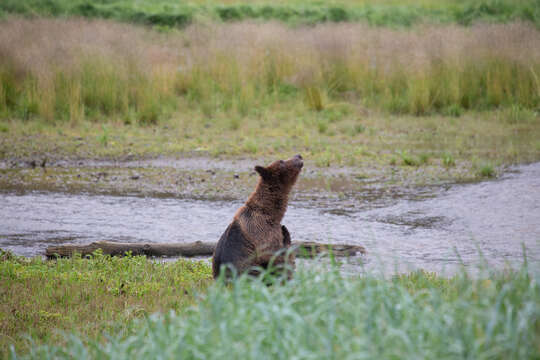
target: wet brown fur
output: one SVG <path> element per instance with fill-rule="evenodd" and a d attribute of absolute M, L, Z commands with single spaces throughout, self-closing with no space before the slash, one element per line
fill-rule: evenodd
<path fill-rule="evenodd" d="M 254 191 L 243 206 L 238 209 L 231 223 L 218 243 L 213 259 L 213 269 L 214 277 L 218 276 L 222 264 L 229 264 L 234 266 L 239 273 L 245 272 L 256 266 L 266 268 L 271 260 L 273 265 L 278 266 L 286 263 L 290 268 L 294 268 L 294 257 L 290 254 L 286 254 L 286 250 L 290 245 L 290 236 L 287 230 L 281 223 L 287 208 L 289 194 L 297 179 L 303 165 L 301 156 L 297 155 L 285 161 L 278 160 L 266 167 L 256 166 L 255 169 L 260 175 L 259 181 Z M 274 255 L 282 250 L 279 256 Z M 237 257 L 234 253 L 240 253 Z"/>

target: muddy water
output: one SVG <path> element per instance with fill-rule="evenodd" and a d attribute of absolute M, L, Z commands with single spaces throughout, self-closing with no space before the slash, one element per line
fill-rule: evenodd
<path fill-rule="evenodd" d="M 474 265 L 482 258 L 491 266 L 498 267 L 522 262 L 525 247 L 529 263 L 540 263 L 540 163 L 513 168 L 500 179 L 474 184 L 456 185 L 430 189 L 428 195 L 424 188 L 419 201 L 408 198 L 390 199 L 382 206 L 370 206 L 352 201 L 292 202 L 284 220 L 295 240 L 310 240 L 333 243 L 354 243 L 364 245 L 370 254 L 363 259 L 353 259 L 351 271 L 360 271 L 360 267 L 394 269 L 397 263 L 400 270 L 419 268 L 436 271 L 450 271 L 460 264 Z M 100 240 L 127 242 L 189 242 L 198 240 L 213 241 L 217 240 L 241 202 L 215 202 L 168 198 L 149 198 L 130 196 L 103 196 L 78 194 L 23 192 L 19 193 L 5 192 L 0 194 L 0 248 L 8 249 L 20 255 L 31 256 L 42 254 L 48 245 L 66 243 L 87 243 Z"/>

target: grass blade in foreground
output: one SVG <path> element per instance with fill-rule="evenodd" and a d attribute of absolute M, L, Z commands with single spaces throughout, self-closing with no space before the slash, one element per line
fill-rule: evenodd
<path fill-rule="evenodd" d="M 538 320 L 540 313 L 540 288 L 537 280 L 530 277 L 525 268 L 519 271 L 499 272 L 475 279 L 462 274 L 448 280 L 423 271 L 387 280 L 368 275 L 363 277 L 345 278 L 336 271 L 318 272 L 299 269 L 294 280 L 282 286 L 268 287 L 259 282 L 251 282 L 242 277 L 228 289 L 219 284 L 210 287 L 200 305 L 182 316 L 172 313 L 165 315 L 153 315 L 132 335 L 125 337 L 115 333 L 107 344 L 91 343 L 87 346 L 74 337 L 66 348 L 47 346 L 33 350 L 28 358 L 126 358 L 285 359 L 299 358 L 322 359 L 462 359 L 531 359 L 538 356 L 540 332 Z"/>

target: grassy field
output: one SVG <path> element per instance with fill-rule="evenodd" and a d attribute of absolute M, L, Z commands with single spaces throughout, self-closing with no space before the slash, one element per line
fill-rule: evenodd
<path fill-rule="evenodd" d="M 504 22 L 520 20 L 540 24 L 540 2 L 536 0 L 411 0 L 404 1 L 388 0 L 345 0 L 321 1 L 317 0 L 271 1 L 260 0 L 256 1 L 227 0 L 217 1 L 193 0 L 185 2 L 170 0 L 147 1 L 123 0 L 51 0 L 47 1 L 33 0 L 3 0 L 0 4 L 0 13 L 49 16 L 78 16 L 96 18 L 104 18 L 153 25 L 160 28 L 181 27 L 195 22 L 214 21 L 237 21 L 251 19 L 265 21 L 276 20 L 295 25 L 300 24 L 312 24 L 324 22 L 365 22 L 372 25 L 385 26 L 409 26 L 421 23 L 457 23 L 465 25 L 480 21 L 491 22 Z"/>
<path fill-rule="evenodd" d="M 115 334 L 127 330 L 131 319 L 144 317 L 153 312 L 174 310 L 179 311 L 197 302 L 197 294 L 206 289 L 211 282 L 211 268 L 204 262 L 179 261 L 168 263 L 162 263 L 150 261 L 143 257 L 113 258 L 97 254 L 91 261 L 79 258 L 66 260 L 62 259 L 50 262 L 39 259 L 29 259 L 14 257 L 2 252 L 0 262 L 0 357 L 5 358 L 11 344 L 18 350 L 27 349 L 28 344 L 26 336 L 30 336 L 39 343 L 66 344 L 68 339 L 62 331 L 77 333 L 85 337 L 104 339 L 103 333 Z"/>
<path fill-rule="evenodd" d="M 260 118 L 230 118 L 222 113 L 209 120 L 198 112 L 189 112 L 161 122 L 159 126 L 144 127 L 116 122 L 103 124 L 85 121 L 72 125 L 51 124 L 41 121 L 11 121 L 6 123 L 5 132 L 0 135 L 0 155 L 10 163 L 9 159 L 40 162 L 47 158 L 51 167 L 54 160 L 105 158 L 131 160 L 156 156 L 228 158 L 249 157 L 264 162 L 278 158 L 286 158 L 295 153 L 303 153 L 310 169 L 343 166 L 350 166 L 368 175 L 378 169 L 388 178 L 395 172 L 405 173 L 422 171 L 427 178 L 419 183 L 432 182 L 444 178 L 448 180 L 471 180 L 479 176 L 478 169 L 488 164 L 494 167 L 509 164 L 540 160 L 540 118 L 532 111 L 516 107 L 491 112 L 467 113 L 459 117 L 439 116 L 420 117 L 410 116 L 392 116 L 376 113 L 359 116 L 346 106 L 339 111 L 351 111 L 341 117 L 335 109 L 314 114 L 306 114 L 294 107 L 265 112 Z"/>
<path fill-rule="evenodd" d="M 0 265 L 0 323 L 2 356 L 8 356 L 8 344 L 13 346 L 16 353 L 32 359 L 67 358 L 202 358 L 289 359 L 294 357 L 322 359 L 333 358 L 401 358 L 422 359 L 445 358 L 533 359 L 539 353 L 540 327 L 540 287 L 537 279 L 530 277 L 526 265 L 518 271 L 484 272 L 473 278 L 464 273 L 448 278 L 421 271 L 386 279 L 370 274 L 346 278 L 332 267 L 320 271 L 300 269 L 290 283 L 268 287 L 259 281 L 238 280 L 231 286 L 210 282 L 210 266 L 195 262 L 158 263 L 138 257 L 114 258 L 99 255 L 90 260 L 74 259 L 49 262 L 6 257 L 5 253 Z M 24 334 L 30 334 L 34 343 L 26 341 Z M 162 312 L 150 316 L 156 309 Z"/>
<path fill-rule="evenodd" d="M 283 157 L 299 151 L 318 166 L 404 165 L 413 167 L 432 164 L 450 167 L 460 162 L 472 170 L 487 163 L 494 165 L 539 160 L 540 38 L 538 30 L 526 24 L 418 27 L 408 30 L 373 28 L 356 24 L 330 24 L 294 29 L 274 23 L 258 24 L 249 23 L 193 25 L 181 31 L 164 34 L 136 26 L 99 21 L 8 18 L 2 21 L 0 40 L 0 153 L 4 159 L 36 156 L 107 157 L 201 154 L 207 156 Z"/>
<path fill-rule="evenodd" d="M 29 119 L 37 117 L 53 122 L 121 118 L 126 122 L 154 124 L 175 111 L 198 110 L 208 119 L 221 112 L 236 118 L 259 117 L 260 113 L 282 104 L 300 103 L 308 113 L 335 109 L 338 118 L 341 104 L 378 109 L 397 114 L 458 116 L 467 110 L 482 110 L 513 106 L 534 110 L 540 105 L 540 31 L 525 24 L 498 25 L 479 25 L 468 28 L 452 26 L 423 27 L 410 30 L 377 29 L 355 24 L 339 24 L 293 29 L 275 23 L 257 24 L 196 25 L 179 32 L 163 35 L 145 28 L 100 21 L 68 20 L 24 20 L 11 18 L 3 21 L 0 39 L 0 113 L 3 118 Z"/>

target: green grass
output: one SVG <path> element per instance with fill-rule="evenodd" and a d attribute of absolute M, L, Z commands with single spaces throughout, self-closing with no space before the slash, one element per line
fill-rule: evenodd
<path fill-rule="evenodd" d="M 179 2 L 172 0 L 144 1 L 126 0 L 51 0 L 47 1 L 33 0 L 3 0 L 0 4 L 0 13 L 49 16 L 79 16 L 93 18 L 102 18 L 153 25 L 159 28 L 181 27 L 199 21 L 238 21 L 250 19 L 265 21 L 277 20 L 291 24 L 314 24 L 324 22 L 341 22 L 346 21 L 363 22 L 379 26 L 409 26 L 421 23 L 456 23 L 466 25 L 479 21 L 504 22 L 519 20 L 532 22 L 538 25 L 540 20 L 540 3 L 536 0 L 463 0 L 458 1 L 416 0 L 403 1 L 387 0 L 373 0 L 361 1 L 339 0 L 328 3 L 315 0 L 275 1 L 244 1 L 240 0 Z"/>
<path fill-rule="evenodd" d="M 518 122 L 533 118 L 540 103 L 540 57 L 528 49 L 540 47 L 540 31 L 524 24 L 477 26 L 467 29 L 448 26 L 409 30 L 382 30 L 351 24 L 292 29 L 276 24 L 236 24 L 195 26 L 166 35 L 140 27 L 98 21 L 27 19 L 2 20 L 0 64 L 0 118 L 26 120 L 38 118 L 53 122 L 73 123 L 84 119 L 99 122 L 115 119 L 142 125 L 156 125 L 176 112 L 199 111 L 209 120 L 221 112 L 240 119 L 251 116 L 259 117 L 261 113 L 279 104 L 290 103 L 302 105 L 304 114 L 318 118 L 320 133 L 330 130 L 330 124 L 349 114 L 352 106 L 398 114 L 461 116 L 465 111 L 510 108 L 509 121 Z M 497 46 L 488 46 L 494 37 L 499 39 Z"/>
<path fill-rule="evenodd" d="M 446 153 L 442 154 L 442 162 L 443 166 L 448 167 L 452 167 L 456 165 L 454 157 L 450 154 L 449 153 Z"/>
<path fill-rule="evenodd" d="M 109 337 L 100 336 L 95 340 L 79 334 L 67 337 L 67 344 L 59 345 L 49 341 L 42 346 L 33 346 L 23 358 L 36 359 L 68 358 L 87 359 L 132 358 L 278 359 L 304 358 L 331 359 L 436 359 L 534 359 L 540 351 L 540 283 L 530 275 L 526 266 L 518 270 L 483 272 L 474 278 L 464 273 L 448 278 L 421 271 L 385 279 L 375 275 L 343 276 L 334 268 L 315 270 L 299 269 L 292 281 L 267 287 L 262 281 L 251 281 L 241 278 L 228 287 L 219 282 L 208 287 L 195 306 L 181 313 L 165 310 L 126 326 L 122 323 L 118 332 L 108 329 Z M 26 288 L 25 297 L 35 299 L 32 288 Z M 41 277 L 44 288 L 48 285 L 48 275 Z M 86 276 L 84 271 L 69 276 Z M 78 296 L 79 291 L 71 291 L 72 296 Z M 154 270 L 165 266 L 159 263 Z M 67 306 L 68 315 L 73 310 Z"/>
<path fill-rule="evenodd" d="M 106 148 L 109 142 L 109 135 L 108 130 L 106 126 L 102 125 L 102 133 L 98 138 L 99 142 Z"/>
<path fill-rule="evenodd" d="M 51 72 L 52 79 L 43 80 L 29 73 L 20 81 L 11 75 L 17 71 L 10 65 L 0 62 L 0 113 L 2 118 L 17 118 L 24 120 L 39 117 L 52 122 L 74 122 L 84 119 L 93 119 L 97 121 L 113 117 L 122 117 L 129 123 L 132 113 L 141 125 L 157 123 L 160 117 L 175 101 L 173 92 L 165 92 L 159 88 L 160 75 L 149 75 L 123 64 L 116 63 L 111 60 L 81 60 L 78 69 L 73 72 L 56 69 Z"/>
<path fill-rule="evenodd" d="M 111 334 L 125 330 L 131 319 L 144 317 L 148 314 L 158 311 L 181 310 L 195 302 L 196 295 L 211 283 L 211 269 L 206 263 L 184 260 L 168 263 L 148 260 L 143 257 L 133 257 L 113 258 L 97 253 L 91 260 L 78 258 L 50 261 L 17 257 L 0 251 L 0 357 L 6 357 L 9 346 L 13 345 L 17 351 L 28 350 L 26 336 L 30 336 L 38 343 L 51 343 L 65 344 L 67 339 L 60 331 L 75 332 L 90 338 L 102 338 L 102 333 L 106 332 Z"/>
<path fill-rule="evenodd" d="M 402 160 L 402 164 L 406 166 L 417 166 L 420 164 L 420 160 L 411 156 L 408 152 L 404 151 L 399 151 L 398 154 Z"/>
<path fill-rule="evenodd" d="M 478 167 L 478 172 L 480 177 L 489 178 L 494 177 L 496 176 L 496 172 L 492 164 L 483 164 Z"/>
<path fill-rule="evenodd" d="M 121 121 L 109 121 L 104 132 L 101 123 L 82 121 L 70 125 L 34 120 L 23 122 L 14 120 L 4 123 L 8 136 L 0 137 L 0 154 L 3 159 L 41 159 L 45 157 L 51 160 L 82 158 L 112 158 L 120 160 L 127 157 L 137 159 L 158 156 L 180 157 L 201 156 L 220 158 L 247 157 L 264 161 L 287 158 L 292 154 L 301 153 L 311 166 L 350 166 L 376 173 L 385 169 L 393 157 L 405 173 L 430 168 L 423 176 L 448 176 L 457 181 L 478 177 L 477 164 L 487 163 L 502 165 L 540 160 L 540 149 L 537 143 L 540 136 L 540 115 L 518 123 L 506 121 L 506 111 L 468 112 L 459 118 L 436 116 L 387 115 L 379 113 L 363 115 L 354 110 L 336 120 L 329 120 L 323 113 L 316 116 L 304 112 L 302 103 L 286 102 L 281 105 L 242 119 L 220 112 L 209 118 L 195 110 L 177 113 L 153 127 L 142 127 L 135 124 L 126 125 Z M 354 129 L 360 123 L 365 130 L 358 132 Z M 434 173 L 438 167 L 444 171 Z M 321 122 L 325 128 L 321 133 Z"/>

